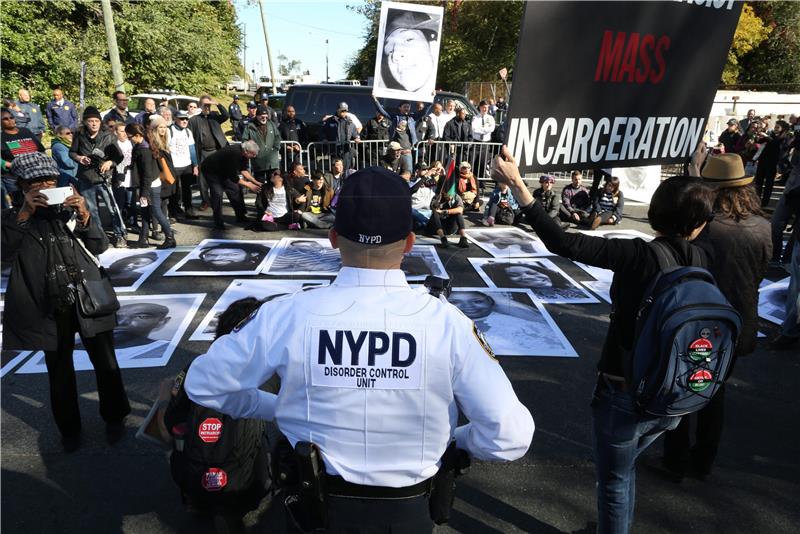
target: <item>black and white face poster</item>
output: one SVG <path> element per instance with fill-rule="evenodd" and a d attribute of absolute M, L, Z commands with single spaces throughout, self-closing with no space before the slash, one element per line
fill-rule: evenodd
<path fill-rule="evenodd" d="M 694 150 L 703 132 L 739 18 L 743 3 L 730 0 L 710 0 L 705 2 L 683 1 L 526 2 L 506 123 L 507 143 L 522 172 L 552 171 L 591 167 L 614 168 L 683 162 Z"/>
<path fill-rule="evenodd" d="M 373 92 L 374 96 L 432 103 L 435 93 L 443 14 L 443 7 L 391 2 L 382 2 L 374 76 L 374 87 Z"/>

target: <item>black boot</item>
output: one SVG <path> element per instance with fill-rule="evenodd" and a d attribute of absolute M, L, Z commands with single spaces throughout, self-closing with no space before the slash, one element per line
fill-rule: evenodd
<path fill-rule="evenodd" d="M 458 247 L 463 248 L 469 248 L 469 243 L 466 237 L 462 235 L 458 243 Z"/>
<path fill-rule="evenodd" d="M 440 247 L 443 248 L 447 248 L 449 247 L 449 243 L 447 238 L 446 236 L 442 236 L 440 237 L 441 243 Z"/>
<path fill-rule="evenodd" d="M 170 235 L 165 238 L 164 242 L 156 247 L 156 249 L 161 250 L 167 249 L 174 248 L 177 246 L 174 236 Z"/>
<path fill-rule="evenodd" d="M 149 244 L 147 237 L 140 237 L 137 241 L 132 244 L 132 248 L 150 248 L 152 245 Z"/>

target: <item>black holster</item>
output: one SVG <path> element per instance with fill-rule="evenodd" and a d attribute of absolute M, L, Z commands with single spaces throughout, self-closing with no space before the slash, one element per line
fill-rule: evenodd
<path fill-rule="evenodd" d="M 457 448 L 454 440 L 448 447 L 442 457 L 440 469 L 433 478 L 433 487 L 429 499 L 429 511 L 431 519 L 438 525 L 444 524 L 449 521 L 455 494 L 455 479 L 467 472 L 470 466 L 470 459 L 467 453 L 463 450 Z"/>
<path fill-rule="evenodd" d="M 308 442 L 298 442 L 293 450 L 296 464 L 297 483 L 287 496 L 284 502 L 288 512 L 296 527 L 305 532 L 311 532 L 328 529 L 328 513 L 327 492 L 325 484 L 326 473 L 324 463 L 319 449 L 315 444 Z"/>

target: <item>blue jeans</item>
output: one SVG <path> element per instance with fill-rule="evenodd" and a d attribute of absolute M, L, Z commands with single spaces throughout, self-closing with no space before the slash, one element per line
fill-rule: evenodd
<path fill-rule="evenodd" d="M 145 241 L 148 234 L 151 214 L 161 226 L 166 238 L 174 237 L 169 222 L 165 216 L 161 208 L 161 196 L 160 198 L 161 186 L 157 187 L 152 187 L 150 195 L 148 199 L 148 207 L 141 208 L 142 220 L 139 241 Z"/>
<path fill-rule="evenodd" d="M 424 229 L 427 225 L 429 221 L 431 214 L 431 210 L 427 209 L 412 209 L 412 217 L 414 221 L 415 229 L 420 230 Z"/>
<path fill-rule="evenodd" d="M 637 413 L 632 396 L 628 393 L 617 391 L 601 378 L 595 390 L 592 403 L 593 421 L 593 443 L 597 484 L 598 534 L 627 534 L 632 523 L 635 503 L 635 464 L 637 457 L 665 431 L 674 429 L 680 423 L 680 417 L 664 417 L 644 416 Z"/>
<path fill-rule="evenodd" d="M 782 326 L 781 333 L 784 336 L 794 338 L 800 337 L 800 324 L 798 324 L 798 297 L 800 294 L 800 245 L 795 241 L 792 253 L 791 261 L 789 269 L 791 277 L 787 294 L 787 298 L 785 312 L 785 318 Z"/>
<path fill-rule="evenodd" d="M 121 221 L 120 217 L 119 210 L 113 197 L 110 193 L 108 186 L 102 183 L 94 184 L 79 180 L 78 185 L 79 193 L 84 197 L 86 205 L 91 214 L 92 219 L 102 230 L 102 224 L 97 205 L 97 193 L 101 195 L 105 204 L 112 210 L 111 217 L 113 232 L 115 236 L 120 237 L 125 236 L 127 232 Z"/>

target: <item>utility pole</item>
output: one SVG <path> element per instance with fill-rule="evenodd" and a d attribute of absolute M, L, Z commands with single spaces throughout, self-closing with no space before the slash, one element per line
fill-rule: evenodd
<path fill-rule="evenodd" d="M 249 85 L 247 81 L 246 56 L 247 43 L 246 38 L 246 26 L 243 22 L 242 27 L 242 43 L 243 56 L 242 60 L 243 74 L 243 79 L 246 89 L 249 89 Z"/>
<path fill-rule="evenodd" d="M 325 40 L 326 48 L 326 83 L 329 83 L 329 40 L 327 39 Z"/>
<path fill-rule="evenodd" d="M 104 23 L 110 60 L 112 68 L 112 74 L 116 91 L 124 91 L 124 78 L 122 72 L 115 30 L 111 5 L 110 0 L 101 0 Z"/>
<path fill-rule="evenodd" d="M 277 89 L 273 66 L 272 58 L 271 54 L 267 27 L 266 16 L 264 10 L 263 4 L 263 0 L 259 0 L 259 4 L 261 16 L 262 24 L 266 47 L 272 90 L 272 94 L 277 94 Z"/>

